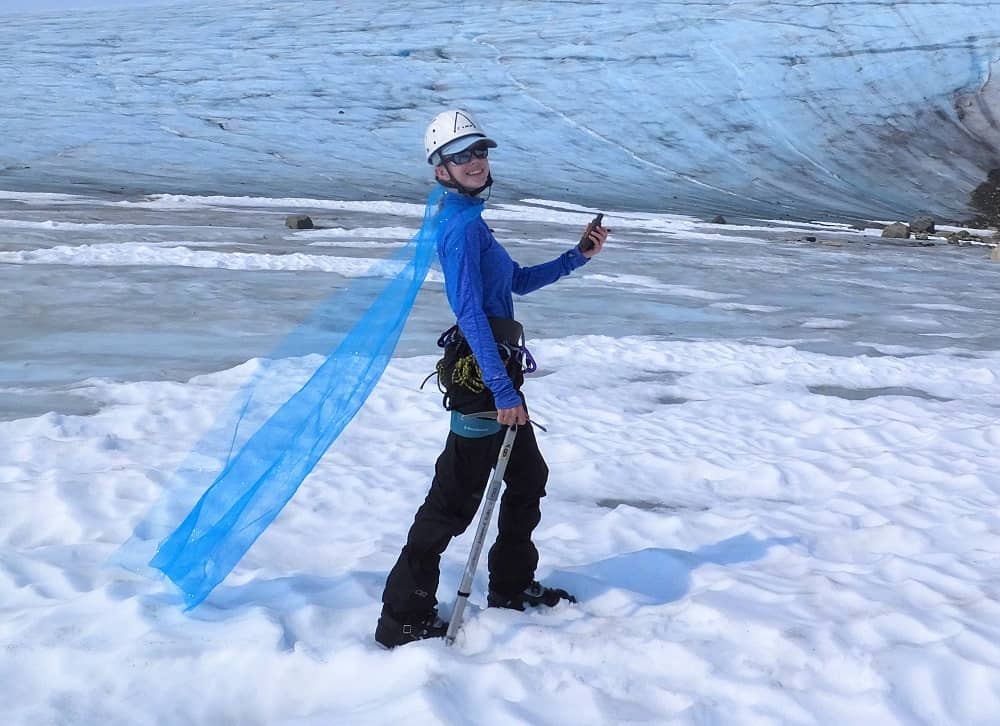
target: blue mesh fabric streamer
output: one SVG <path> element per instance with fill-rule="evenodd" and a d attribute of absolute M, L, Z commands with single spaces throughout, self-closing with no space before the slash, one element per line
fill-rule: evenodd
<path fill-rule="evenodd" d="M 441 210 L 442 189 L 436 188 L 429 197 L 422 227 L 394 259 L 396 266 L 409 257 L 327 359 L 292 397 L 272 414 L 235 454 L 178 527 L 160 545 L 150 564 L 164 573 L 183 591 L 187 610 L 196 606 L 222 581 L 295 493 L 297 488 L 363 404 L 386 367 L 433 258 L 444 219 Z M 246 411 L 245 404 L 233 427 L 234 436 Z"/>

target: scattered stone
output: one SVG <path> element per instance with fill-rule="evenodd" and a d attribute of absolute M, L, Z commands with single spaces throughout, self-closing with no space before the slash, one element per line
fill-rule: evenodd
<path fill-rule="evenodd" d="M 915 239 L 920 240 L 927 240 L 929 239 L 929 235 L 925 232 L 921 232 L 914 235 Z M 912 231 L 912 226 L 911 229 Z"/>
<path fill-rule="evenodd" d="M 711 223 L 714 224 L 728 224 L 725 218 L 721 215 L 717 215 L 712 221 Z"/>
<path fill-rule="evenodd" d="M 993 246 L 991 253 L 990 258 L 993 261 L 1000 262 L 1000 244 Z"/>
<path fill-rule="evenodd" d="M 867 229 L 867 225 L 866 225 L 862 223 L 855 223 L 851 225 L 851 229 L 858 231 L 864 231 Z"/>
<path fill-rule="evenodd" d="M 955 232 L 949 233 L 946 237 L 948 243 L 963 246 L 967 244 L 972 240 L 977 240 L 979 238 L 971 234 L 965 229 Z"/>
<path fill-rule="evenodd" d="M 975 220 L 978 226 L 1000 226 L 1000 168 L 996 168 L 989 171 L 987 181 L 977 186 L 971 194 L 970 199 L 971 206 L 980 213 Z"/>
<path fill-rule="evenodd" d="M 816 242 L 817 240 L 818 239 L 814 236 L 806 236 L 805 239 L 808 242 Z"/>
<path fill-rule="evenodd" d="M 881 235 L 883 238 L 906 239 L 910 239 L 910 230 L 907 224 L 897 222 L 887 225 L 883 230 Z"/>
<path fill-rule="evenodd" d="M 290 215 L 285 218 L 285 225 L 292 229 L 314 229 L 314 224 L 310 217 L 306 215 Z"/>
<path fill-rule="evenodd" d="M 915 234 L 922 233 L 935 233 L 935 221 L 933 217 L 929 216 L 921 216 L 910 222 L 910 231 Z"/>

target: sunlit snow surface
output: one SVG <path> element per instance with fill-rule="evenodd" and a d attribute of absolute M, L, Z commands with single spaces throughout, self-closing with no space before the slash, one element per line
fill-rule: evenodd
<path fill-rule="evenodd" d="M 484 610 L 485 572 L 479 572 L 466 624 L 454 648 L 430 641 L 385 653 L 372 640 L 382 583 L 427 486 L 447 425 L 436 391 L 417 389 L 437 358 L 434 339 L 450 322 L 438 272 L 424 285 L 400 351 L 366 406 L 230 577 L 190 615 L 172 585 L 109 563 L 141 564 L 202 491 L 176 489 L 175 469 L 203 466 L 206 487 L 225 453 L 198 444 L 265 356 L 297 329 L 303 355 L 353 320 L 356 310 L 296 328 L 315 306 L 404 240 L 419 222 L 420 204 L 162 196 L 129 202 L 5 193 L 0 204 L 0 300 L 5 311 L 0 383 L 0 634 L 0 692 L 7 724 L 335 723 L 565 724 L 662 723 L 699 724 L 992 723 L 998 710 L 1000 531 L 999 268 L 984 247 L 894 245 L 847 225 L 772 221 L 736 227 L 674 216 L 606 211 L 614 235 L 605 253 L 569 278 L 517 302 L 540 370 L 526 386 L 533 415 L 551 429 L 539 438 L 552 470 L 538 538 L 541 577 L 577 593 L 579 605 L 530 614 Z M 528 263 L 553 257 L 575 238 L 591 213 L 574 204 L 530 200 L 494 206 L 485 217 L 518 260 Z M 301 384 L 322 358 L 284 357 L 262 403 L 275 408 Z M 465 535 L 444 556 L 440 595 L 447 615 L 470 543 Z M 283 227 L 283 215 L 308 211 L 321 229 L 293 232 Z"/>
<path fill-rule="evenodd" d="M 0 53 L 0 187 L 57 191 L 76 185 L 87 190 L 220 193 L 235 195 L 413 199 L 428 171 L 420 158 L 422 132 L 433 111 L 451 104 L 473 109 L 499 141 L 508 199 L 526 196 L 580 200 L 623 208 L 807 216 L 896 217 L 928 211 L 964 220 L 969 193 L 1000 160 L 1000 10 L 995 2 L 629 2 L 491 2 L 461 10 L 435 0 L 379 3 L 221 0 L 151 8 L 1 16 Z"/>

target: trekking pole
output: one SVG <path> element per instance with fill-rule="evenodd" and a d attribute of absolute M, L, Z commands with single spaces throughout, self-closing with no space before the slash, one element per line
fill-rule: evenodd
<path fill-rule="evenodd" d="M 445 638 L 449 645 L 453 644 L 460 627 L 464 610 L 471 592 L 472 584 L 489 525 L 512 449 L 516 433 L 517 426 L 513 425 L 508 428 L 502 443 L 498 459 L 484 496 L 485 502 L 461 583 L 458 590 L 455 604 Z"/>

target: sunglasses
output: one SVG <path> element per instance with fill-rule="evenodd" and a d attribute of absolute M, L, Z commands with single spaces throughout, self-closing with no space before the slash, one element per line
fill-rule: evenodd
<path fill-rule="evenodd" d="M 459 166 L 467 164 L 471 161 L 473 157 L 480 159 L 487 159 L 489 151 L 487 147 L 478 147 L 464 150 L 460 152 L 444 157 L 444 161 Z"/>

